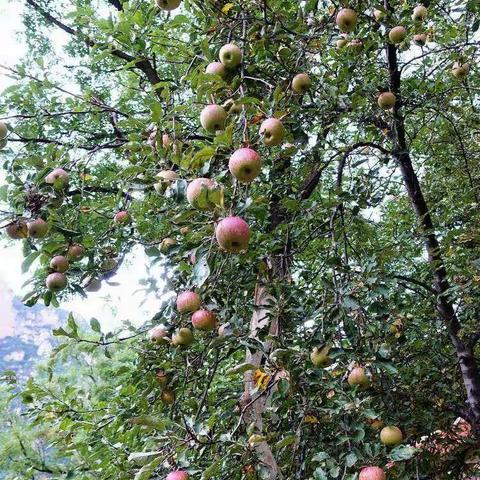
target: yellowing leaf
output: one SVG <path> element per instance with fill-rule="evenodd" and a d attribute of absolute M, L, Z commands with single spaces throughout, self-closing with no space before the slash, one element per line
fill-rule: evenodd
<path fill-rule="evenodd" d="M 306 415 L 304 418 L 304 422 L 308 424 L 318 424 L 319 422 L 318 418 L 316 416 L 312 415 Z"/>
<path fill-rule="evenodd" d="M 270 381 L 270 375 L 269 375 L 261 370 L 262 369 L 257 369 L 254 374 L 254 380 L 256 384 L 256 385 L 259 389 L 264 390 L 266 389 Z"/>
<path fill-rule="evenodd" d="M 222 9 L 222 13 L 227 14 L 234 6 L 234 4 L 232 3 L 228 3 L 224 5 Z"/>

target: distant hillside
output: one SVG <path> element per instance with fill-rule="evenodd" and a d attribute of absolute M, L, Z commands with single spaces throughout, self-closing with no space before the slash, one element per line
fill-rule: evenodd
<path fill-rule="evenodd" d="M 36 362 L 41 358 L 48 354 L 57 341 L 52 335 L 52 329 L 66 322 L 67 312 L 61 309 L 48 308 L 40 304 L 30 307 L 26 307 L 22 303 L 5 284 L 0 281 L 0 372 L 7 370 L 15 370 L 20 380 L 28 377 Z"/>

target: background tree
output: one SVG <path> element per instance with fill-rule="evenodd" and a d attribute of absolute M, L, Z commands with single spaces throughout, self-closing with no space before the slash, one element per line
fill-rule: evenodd
<path fill-rule="evenodd" d="M 24 238 L 25 269 L 37 265 L 25 302 L 57 305 L 61 297 L 100 288 L 135 244 L 144 245 L 153 262 L 168 259 L 171 290 L 196 292 L 177 304 L 166 302 L 145 328 L 156 327 L 145 341 L 134 332 L 120 338 L 103 335 L 94 322 L 92 337 L 81 336 L 73 319 L 55 334 L 66 336 L 73 351 L 128 352 L 128 360 L 105 375 L 96 367 L 85 384 L 61 387 L 54 375 L 47 381 L 57 386 L 46 395 L 33 379 L 24 389 L 36 422 L 52 422 L 62 433 L 55 442 L 82 478 L 157 478 L 179 469 L 169 480 L 184 480 L 187 470 L 193 478 L 355 478 L 380 480 L 387 470 L 390 478 L 452 478 L 466 476 L 480 433 L 480 377 L 476 355 L 479 340 L 478 209 L 478 5 L 471 1 L 432 1 L 423 3 L 360 1 L 350 2 L 270 0 L 241 2 L 159 1 L 157 6 L 143 0 L 98 2 L 28 0 L 25 21 L 29 54 L 10 74 L 19 80 L 1 96 L 10 147 L 3 150 L 9 183 L 1 190 L 12 209 L 1 216 L 8 236 Z M 70 38 L 61 54 L 48 39 L 51 29 L 61 29 Z M 463 419 L 465 438 L 457 444 L 451 426 L 457 417 Z M 438 439 L 422 441 L 440 429 Z"/>

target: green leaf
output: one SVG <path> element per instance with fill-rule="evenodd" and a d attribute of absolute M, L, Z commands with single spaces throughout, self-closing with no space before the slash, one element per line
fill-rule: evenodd
<path fill-rule="evenodd" d="M 393 461 L 403 461 L 408 460 L 414 457 L 418 451 L 420 450 L 410 445 L 400 445 L 391 450 L 389 454 L 389 458 Z"/>
<path fill-rule="evenodd" d="M 203 254 L 197 261 L 194 266 L 192 273 L 192 281 L 197 287 L 201 287 L 203 285 L 210 275 L 210 269 L 209 265 L 207 261 L 207 254 Z"/>

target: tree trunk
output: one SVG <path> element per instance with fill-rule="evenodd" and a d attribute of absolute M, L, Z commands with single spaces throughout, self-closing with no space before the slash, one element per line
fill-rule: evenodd
<path fill-rule="evenodd" d="M 464 342 L 459 336 L 461 326 L 449 295 L 449 283 L 445 266 L 431 216 L 417 176 L 413 167 L 406 139 L 404 118 L 400 110 L 402 106 L 401 91 L 401 75 L 398 67 L 397 50 L 394 45 L 388 44 L 386 49 L 390 78 L 390 89 L 398 98 L 393 110 L 393 126 L 392 139 L 394 143 L 394 156 L 400 168 L 405 186 L 416 215 L 419 226 L 423 235 L 429 262 L 433 271 L 433 287 L 436 294 L 436 304 L 439 315 L 446 326 L 452 343 L 455 349 L 467 395 L 468 408 L 464 419 L 471 423 L 476 436 L 480 438 L 480 372 L 475 357 L 473 347 Z M 388 0 L 384 2 L 386 8 L 390 9 Z"/>

